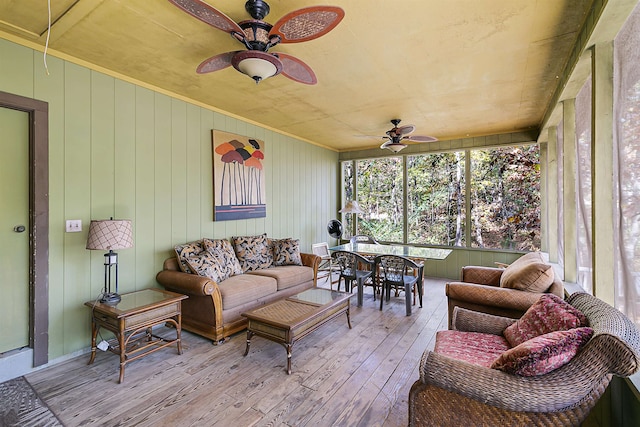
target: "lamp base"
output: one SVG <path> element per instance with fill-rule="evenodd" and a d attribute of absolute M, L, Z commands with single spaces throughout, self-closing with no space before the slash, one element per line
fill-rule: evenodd
<path fill-rule="evenodd" d="M 110 305 L 114 305 L 118 304 L 121 300 L 121 296 L 119 294 L 110 292 L 109 293 L 105 293 L 100 300 L 100 302 L 106 304 Z"/>

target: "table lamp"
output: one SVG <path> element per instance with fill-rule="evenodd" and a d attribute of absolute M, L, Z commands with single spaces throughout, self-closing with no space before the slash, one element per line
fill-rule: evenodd
<path fill-rule="evenodd" d="M 86 249 L 93 250 L 109 250 L 104 254 L 105 280 L 104 291 L 100 302 L 108 304 L 117 304 L 122 299 L 118 293 L 118 267 L 117 254 L 113 249 L 123 249 L 133 247 L 133 240 L 131 220 L 115 220 L 112 218 L 108 220 L 91 220 L 88 235 Z M 111 292 L 111 270 L 115 265 L 115 292 Z"/>
<path fill-rule="evenodd" d="M 353 200 L 354 201 L 348 201 L 345 206 L 345 207 L 339 210 L 340 214 L 341 213 L 361 214 L 364 213 L 360 207 L 357 201 Z M 352 227 L 351 233 L 355 233 L 355 222 L 354 220 L 352 225 L 351 223 L 351 229 Z"/>

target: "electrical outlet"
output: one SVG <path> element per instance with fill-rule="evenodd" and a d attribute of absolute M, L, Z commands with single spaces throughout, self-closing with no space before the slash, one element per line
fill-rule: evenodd
<path fill-rule="evenodd" d="M 66 220 L 66 232 L 81 232 L 82 230 L 82 221 L 80 220 Z"/>

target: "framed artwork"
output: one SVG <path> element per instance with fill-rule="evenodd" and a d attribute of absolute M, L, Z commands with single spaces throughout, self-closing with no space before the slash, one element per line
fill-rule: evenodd
<path fill-rule="evenodd" d="M 212 130 L 213 180 L 214 221 L 223 221 L 266 217 L 266 200 L 264 160 L 264 141 L 216 130 Z"/>

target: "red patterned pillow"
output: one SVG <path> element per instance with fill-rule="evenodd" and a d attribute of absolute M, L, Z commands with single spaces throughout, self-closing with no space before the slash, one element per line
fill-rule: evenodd
<path fill-rule="evenodd" d="M 559 297 L 553 294 L 545 294 L 539 298 L 537 302 L 530 307 L 520 319 L 508 327 L 502 333 L 512 347 L 515 347 L 535 337 L 552 332 L 566 330 L 583 326 L 588 326 L 588 321 L 583 313 Z"/>
<path fill-rule="evenodd" d="M 492 363 L 491 368 L 501 370 L 508 373 L 523 376 L 536 376 L 545 374 L 554 370 L 569 362 L 577 353 L 581 347 L 589 341 L 593 334 L 593 329 L 589 327 L 583 327 L 562 331 L 557 331 L 538 336 L 523 343 L 503 353 Z"/>

